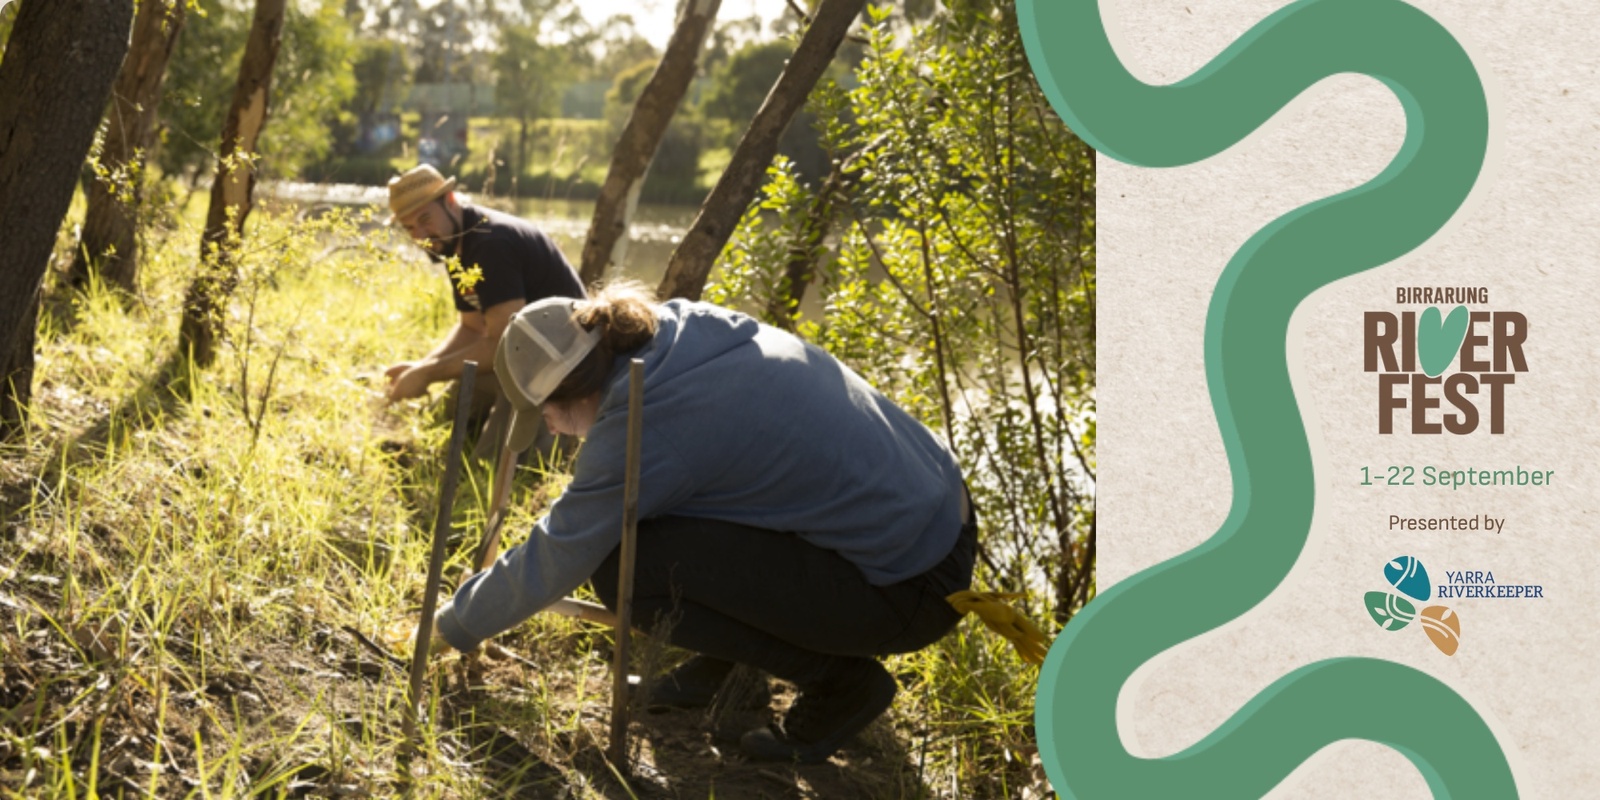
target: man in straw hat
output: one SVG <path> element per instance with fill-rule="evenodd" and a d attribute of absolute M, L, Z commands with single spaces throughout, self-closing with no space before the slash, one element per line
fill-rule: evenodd
<path fill-rule="evenodd" d="M 456 178 L 445 179 L 434 167 L 422 164 L 388 183 L 391 224 L 403 227 L 436 263 L 455 256 L 463 269 L 478 268 L 482 279 L 464 291 L 456 280 L 450 281 L 455 306 L 460 316 L 455 326 L 433 350 L 418 360 L 401 362 L 387 369 L 388 397 L 391 402 L 423 395 L 431 384 L 458 378 L 467 359 L 488 366 L 510 317 L 528 303 L 549 297 L 585 297 L 578 275 L 549 236 L 526 221 L 460 200 L 455 194 Z M 496 383 L 480 377 L 476 402 L 485 409 L 497 392 Z"/>

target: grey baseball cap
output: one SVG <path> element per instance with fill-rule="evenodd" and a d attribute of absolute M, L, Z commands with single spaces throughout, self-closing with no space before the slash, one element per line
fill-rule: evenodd
<path fill-rule="evenodd" d="M 508 444 L 517 452 L 525 450 L 534 440 L 542 423 L 540 407 L 574 368 L 596 347 L 600 340 L 599 331 L 586 329 L 573 318 L 578 299 L 563 297 L 553 297 L 540 300 L 526 306 L 513 315 L 502 335 L 496 354 L 495 371 L 513 408 Z"/>

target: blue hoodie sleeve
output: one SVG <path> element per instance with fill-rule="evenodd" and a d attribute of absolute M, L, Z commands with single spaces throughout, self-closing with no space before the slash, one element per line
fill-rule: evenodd
<path fill-rule="evenodd" d="M 566 595 L 587 580 L 621 540 L 625 470 L 626 410 L 597 419 L 576 460 L 573 481 L 531 532 L 528 541 L 507 551 L 488 569 L 468 579 L 436 616 L 439 633 L 454 648 L 465 651 L 516 625 Z M 650 430 L 648 413 L 641 449 L 639 518 L 643 520 L 675 505 L 689 494 L 680 459 L 665 437 Z"/>

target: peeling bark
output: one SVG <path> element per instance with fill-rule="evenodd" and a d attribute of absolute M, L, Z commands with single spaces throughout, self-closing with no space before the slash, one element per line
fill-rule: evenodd
<path fill-rule="evenodd" d="M 244 224 L 252 208 L 257 140 L 268 118 L 272 72 L 280 46 L 286 0 L 257 0 L 251 31 L 240 66 L 239 77 L 222 134 L 217 171 L 215 175 L 201 247 L 199 273 L 187 292 L 180 334 L 180 347 L 190 354 L 198 368 L 208 367 L 214 362 L 220 330 L 220 315 L 238 281 L 233 250 L 242 236 Z"/>
<path fill-rule="evenodd" d="M 688 232 L 673 253 L 657 294 L 663 298 L 682 297 L 698 301 L 702 293 L 707 277 L 741 216 L 755 197 L 784 132 L 835 55 L 851 24 L 863 9 L 866 0 L 823 0 L 795 51 L 739 143 L 728 166 L 697 215 Z"/>
<path fill-rule="evenodd" d="M 597 201 L 581 260 L 580 278 L 586 286 L 599 281 L 611 264 L 620 263 L 626 248 L 626 233 L 636 207 L 640 190 L 653 157 L 695 74 L 697 60 L 720 7 L 721 0 L 695 0 L 685 8 L 659 65 L 640 95 L 615 148 L 611 165 Z"/>

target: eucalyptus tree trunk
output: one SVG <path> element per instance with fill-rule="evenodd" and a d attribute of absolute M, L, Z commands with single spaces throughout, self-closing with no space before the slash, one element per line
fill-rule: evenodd
<path fill-rule="evenodd" d="M 188 289 L 180 328 L 179 347 L 188 352 L 198 368 L 208 367 L 214 362 L 221 331 L 221 315 L 238 281 L 236 252 L 246 220 L 252 208 L 257 141 L 267 121 L 272 72 L 280 46 L 286 0 L 258 0 L 230 108 L 224 124 L 201 249 L 198 274 Z"/>
<path fill-rule="evenodd" d="M 0 67 L 0 218 L 5 224 L 5 246 L 0 248 L 0 436 L 8 437 L 21 429 L 30 397 L 40 285 L 113 82 L 127 50 L 134 0 L 23 0 Z"/>
<path fill-rule="evenodd" d="M 600 281 L 609 265 L 621 263 L 628 242 L 627 233 L 651 161 L 695 74 L 699 55 L 718 12 L 722 0 L 690 0 L 685 7 L 660 63 L 639 96 L 615 148 L 610 168 L 600 193 L 582 255 L 580 277 L 585 286 Z"/>
<path fill-rule="evenodd" d="M 74 285 L 83 285 L 95 273 L 124 291 L 134 291 L 139 263 L 137 220 L 142 201 L 144 164 L 168 63 L 186 18 L 186 0 L 141 0 L 134 20 L 131 46 L 113 88 L 100 162 L 107 176 L 89 182 L 87 189 L 87 210 L 83 229 L 68 276 Z"/>
<path fill-rule="evenodd" d="M 657 293 L 663 298 L 682 297 L 698 301 L 710 271 L 745 210 L 754 199 L 776 151 L 782 135 L 834 57 L 849 28 L 864 7 L 866 0 L 822 0 L 796 49 L 737 146 L 729 164 L 698 213 L 688 232 L 674 251 Z"/>

